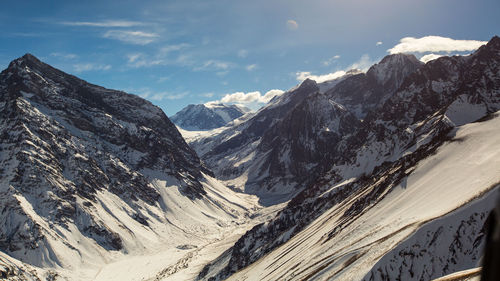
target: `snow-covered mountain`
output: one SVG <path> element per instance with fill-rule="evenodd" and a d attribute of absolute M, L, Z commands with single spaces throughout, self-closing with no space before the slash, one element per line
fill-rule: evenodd
<path fill-rule="evenodd" d="M 390 55 L 364 73 L 354 71 L 322 85 L 309 79 L 275 99 L 260 110 L 229 122 L 225 127 L 203 132 L 190 132 L 188 146 L 173 123 L 156 107 L 139 97 L 93 85 L 55 69 L 28 55 L 13 61 L 0 77 L 0 276 L 23 279 L 118 280 L 316 280 L 426 280 L 470 268 L 478 267 L 484 242 L 485 220 L 500 194 L 500 37 L 495 37 L 470 56 L 440 57 L 423 65 L 411 55 Z M 234 188 L 257 196 L 235 193 Z M 261 209 L 257 201 L 272 207 Z"/>
<path fill-rule="evenodd" d="M 236 272 L 235 280 L 297 280 L 322 279 L 357 280 L 365 278 L 424 280 L 477 265 L 482 241 L 484 220 L 493 206 L 500 183 L 498 133 L 500 102 L 500 37 L 495 37 L 470 56 L 443 57 L 422 65 L 411 56 L 401 55 L 388 56 L 365 74 L 348 77 L 323 94 L 313 89 L 285 116 L 275 121 L 269 129 L 269 135 L 261 138 L 251 161 L 259 160 L 261 183 L 268 184 L 266 177 L 273 172 L 274 179 L 284 179 L 279 175 L 290 175 L 290 181 L 299 179 L 301 192 L 272 220 L 249 231 L 228 251 L 204 270 L 200 276 L 225 278 Z M 283 189 L 281 182 L 271 182 L 270 189 Z M 433 247 L 432 236 L 444 244 Z M 421 250 L 423 245 L 429 245 L 428 254 Z M 367 101 L 376 96 L 373 103 Z M 448 229 L 439 230 L 440 225 Z"/>
<path fill-rule="evenodd" d="M 248 193 L 261 195 L 263 204 L 274 203 L 290 199 L 302 189 L 330 168 L 332 164 L 348 160 L 351 155 L 344 155 L 343 151 L 349 146 L 353 147 L 359 140 L 348 140 L 344 137 L 364 130 L 365 124 L 363 120 L 368 113 L 377 111 L 402 83 L 404 79 L 423 65 L 412 55 L 389 55 L 379 63 L 370 68 L 368 72 L 351 71 L 341 77 L 329 82 L 327 87 L 312 80 L 306 80 L 297 87 L 272 100 L 268 105 L 260 110 L 251 118 L 218 134 L 193 140 L 189 143 L 220 179 L 225 179 L 227 183 Z"/>
<path fill-rule="evenodd" d="M 249 209 L 256 206 L 253 202 L 235 194 L 210 176 L 211 172 L 202 163 L 194 151 L 188 146 L 175 126 L 159 108 L 139 97 L 93 85 L 56 69 L 28 54 L 10 63 L 0 75 L 0 253 L 0 267 L 13 274 L 53 277 L 67 275 L 69 279 L 96 280 L 105 265 L 129 256 L 157 253 L 161 249 L 191 249 L 218 238 L 225 229 L 246 219 Z M 160 265 L 141 274 L 153 276 L 169 264 Z"/>
<path fill-rule="evenodd" d="M 193 131 L 209 130 L 221 127 L 251 111 L 248 108 L 237 105 L 230 105 L 219 103 L 208 103 L 206 104 L 196 104 L 198 105 L 191 104 L 182 109 L 170 118 L 176 125 L 183 129 Z"/>

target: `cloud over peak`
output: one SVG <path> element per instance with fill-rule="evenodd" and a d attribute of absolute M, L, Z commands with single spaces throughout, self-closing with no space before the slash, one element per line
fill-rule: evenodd
<path fill-rule="evenodd" d="M 472 51 L 487 43 L 486 41 L 468 40 L 458 40 L 450 38 L 437 36 L 427 36 L 419 38 L 409 37 L 402 38 L 398 44 L 391 49 L 387 50 L 390 54 L 401 53 L 415 53 L 438 52 L 468 51 Z"/>
<path fill-rule="evenodd" d="M 260 104 L 269 102 L 271 99 L 284 93 L 284 90 L 274 89 L 267 92 L 263 95 L 258 91 L 250 92 L 246 93 L 242 92 L 237 92 L 230 94 L 226 94 L 219 102 L 226 103 L 238 103 L 243 104 L 260 103 Z"/>
<path fill-rule="evenodd" d="M 310 72 L 306 71 L 300 72 L 295 73 L 297 81 L 303 81 L 307 79 L 310 79 L 316 81 L 317 83 L 321 83 L 326 81 L 335 79 L 340 77 L 346 74 L 346 72 L 341 70 L 336 72 L 320 75 L 314 75 Z"/>

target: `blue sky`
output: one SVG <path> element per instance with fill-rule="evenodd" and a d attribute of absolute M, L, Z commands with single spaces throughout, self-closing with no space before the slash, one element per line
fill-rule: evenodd
<path fill-rule="evenodd" d="M 344 1 L 329 0 L 269 0 L 237 1 L 233 0 L 135 1 L 17 1 L 3 0 L 0 12 L 0 68 L 5 69 L 10 61 L 27 53 L 31 53 L 49 64 L 96 84 L 140 95 L 158 105 L 170 116 L 188 104 L 222 100 L 226 102 L 240 102 L 255 107 L 284 90 L 291 88 L 307 76 L 322 80 L 329 73 L 334 76 L 353 67 L 364 69 L 391 52 L 401 51 L 415 53 L 417 57 L 447 54 L 468 53 L 500 31 L 500 1 L 430 0 L 363 0 Z"/>

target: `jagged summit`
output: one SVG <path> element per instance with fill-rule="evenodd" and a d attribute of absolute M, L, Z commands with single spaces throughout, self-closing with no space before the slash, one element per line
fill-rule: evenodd
<path fill-rule="evenodd" d="M 12 61 L 9 65 L 14 65 L 12 66 L 18 65 L 24 62 L 25 63 L 39 64 L 43 64 L 37 57 L 30 53 L 26 53 L 26 54 Z"/>
<path fill-rule="evenodd" d="M 310 86 L 315 85 L 316 85 L 316 81 L 313 80 L 309 78 L 307 78 L 299 85 L 302 87 Z"/>
<path fill-rule="evenodd" d="M 490 41 L 486 44 L 480 47 L 473 55 L 481 54 L 481 55 L 486 57 L 491 56 L 496 56 L 500 55 L 500 37 L 498 36 L 493 36 Z"/>
<path fill-rule="evenodd" d="M 44 75 L 49 75 L 54 76 L 54 74 L 62 75 L 63 72 L 45 63 L 40 60 L 35 56 L 27 52 L 26 54 L 10 62 L 9 67 L 4 71 L 10 71 L 10 72 L 22 70 L 25 67 L 29 68 L 31 71 L 40 72 L 44 72 Z M 75 78 L 77 77 L 72 76 Z M 70 74 L 65 74 L 68 75 Z"/>
<path fill-rule="evenodd" d="M 372 66 L 367 72 L 367 76 L 372 78 L 382 85 L 387 85 L 388 83 L 392 83 L 396 89 L 398 87 L 401 85 L 402 81 L 409 73 L 413 72 L 421 66 L 424 65 L 412 54 L 392 54 L 385 57 L 378 63 Z"/>
<path fill-rule="evenodd" d="M 234 279 L 263 280 L 305 280 L 314 279 L 371 280 L 430 280 L 453 271 L 475 266 L 480 257 L 484 223 L 496 196 L 488 191 L 499 188 L 500 176 L 496 158 L 500 134 L 494 128 L 499 125 L 500 95 L 500 60 L 498 38 L 494 39 L 470 56 L 443 57 L 423 65 L 414 56 L 398 54 L 388 56 L 365 73 L 346 78 L 326 93 L 311 92 L 266 130 L 254 154 L 231 154 L 220 160 L 217 155 L 206 154 L 207 162 L 215 166 L 224 164 L 227 159 L 247 166 L 216 171 L 221 174 L 237 171 L 238 180 L 247 175 L 246 187 L 256 185 L 263 198 L 272 197 L 274 192 L 302 189 L 272 221 L 256 226 L 237 241 L 232 250 L 207 266 L 199 277 L 222 280 L 235 273 Z M 471 177 L 473 169 L 489 176 Z M 264 118 L 257 113 L 253 122 Z"/>
<path fill-rule="evenodd" d="M 211 173 L 202 163 L 196 154 L 186 143 L 176 128 L 163 111 L 149 102 L 137 96 L 93 85 L 41 62 L 34 56 L 28 54 L 15 60 L 0 75 L 0 161 L 1 165 L 0 182 L 0 250 L 14 257 L 37 266 L 50 266 L 80 261 L 72 249 L 78 249 L 79 253 L 95 257 L 95 252 L 130 249 L 133 231 L 124 229 L 146 226 L 156 228 L 152 233 L 161 233 L 169 220 L 173 221 L 178 205 L 187 206 L 192 210 L 188 217 L 204 208 L 194 202 L 204 202 L 209 196 L 203 185 L 206 181 L 206 175 Z M 197 223 L 196 216 L 185 220 Z M 204 217 L 200 225 L 211 222 Z M 206 212 L 212 212 L 220 207 L 211 207 Z M 39 258 L 49 251 L 51 257 Z M 83 247 L 79 241 L 86 241 Z"/>
<path fill-rule="evenodd" d="M 492 46 L 496 46 L 496 48 L 500 48 L 500 37 L 496 35 L 494 36 L 493 36 L 487 44 L 487 45 Z"/>
<path fill-rule="evenodd" d="M 249 109 L 238 105 L 228 105 L 220 103 L 208 103 L 206 104 L 190 104 L 171 117 L 171 119 L 175 124 L 183 129 L 195 131 L 209 130 L 221 127 L 234 120 L 242 116 L 246 113 L 250 111 Z"/>

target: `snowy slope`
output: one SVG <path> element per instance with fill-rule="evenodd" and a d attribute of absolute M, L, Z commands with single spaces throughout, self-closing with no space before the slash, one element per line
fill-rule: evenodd
<path fill-rule="evenodd" d="M 223 236 L 224 232 L 239 228 L 241 224 L 252 225 L 248 218 L 249 214 L 259 208 L 254 197 L 236 194 L 213 178 L 170 121 L 160 109 L 139 97 L 93 85 L 51 67 L 28 54 L 14 61 L 0 75 L 0 160 L 2 164 L 0 178 L 0 247 L 2 254 L 1 268 L 25 267 L 29 272 L 19 273 L 28 276 L 32 270 L 39 272 L 38 276 L 57 274 L 70 280 L 91 280 L 103 273 L 119 276 L 116 271 L 106 269 L 108 265 L 115 264 L 132 257 L 158 255 L 167 257 L 168 263 L 175 263 L 190 249 L 195 249 Z M 140 279 L 148 274 L 153 276 L 167 264 L 164 260 L 151 265 L 136 263 L 142 270 L 131 279 Z M 178 255 L 165 254 L 177 250 Z"/>
<path fill-rule="evenodd" d="M 397 91 L 384 98 L 383 103 L 376 106 L 380 110 L 369 112 L 359 126 L 354 126 L 352 132 L 343 134 L 343 140 L 327 142 L 332 145 L 323 154 L 327 160 L 323 167 L 330 169 L 321 176 L 317 177 L 292 199 L 285 209 L 276 217 L 267 224 L 257 226 L 246 234 L 234 245 L 230 258 L 226 258 L 226 266 L 219 273 L 218 277 L 225 277 L 249 265 L 272 252 L 302 231 L 314 221 L 336 206 L 343 206 L 342 215 L 337 217 L 337 227 L 327 235 L 333 237 L 344 227 L 375 206 L 389 194 L 412 173 L 416 165 L 431 155 L 452 137 L 457 125 L 473 122 L 479 118 L 484 119 L 486 114 L 492 114 L 500 109 L 500 38 L 494 37 L 490 42 L 469 57 L 445 57 L 432 61 L 413 72 L 403 81 Z M 309 139 L 302 147 L 313 150 L 322 148 L 314 138 L 326 123 L 338 124 L 335 119 L 315 110 L 306 110 L 299 120 L 307 120 L 308 116 L 317 116 L 323 122 L 312 121 L 309 125 L 321 124 L 311 131 L 308 126 L 298 126 L 301 130 L 288 137 L 277 136 L 269 138 L 274 141 L 278 140 L 277 144 L 267 146 L 271 152 L 281 150 L 288 143 L 298 142 Z M 360 76 L 354 76 L 340 83 L 330 91 L 322 95 L 310 95 L 311 99 L 301 103 L 296 109 L 319 108 L 306 106 L 324 96 L 332 98 L 337 90 L 357 80 Z M 461 104 L 463 113 L 448 117 L 450 108 L 458 100 Z M 482 108 L 483 115 L 475 113 L 474 108 Z M 278 123 L 274 126 L 286 128 L 287 124 Z M 262 141 L 258 147 L 264 147 Z M 477 149 L 471 145 L 471 150 Z"/>
<path fill-rule="evenodd" d="M 390 55 L 373 67 L 366 73 L 354 70 L 337 79 L 318 84 L 311 80 L 307 80 L 272 101 L 250 118 L 238 125 L 213 134 L 202 136 L 190 140 L 190 144 L 219 178 L 225 180 L 227 184 L 251 194 L 258 194 L 263 204 L 271 204 L 285 201 L 290 199 L 331 167 L 331 163 L 346 161 L 341 156 L 345 148 L 344 136 L 352 135 L 361 128 L 360 124 L 368 113 L 378 110 L 381 106 L 402 83 L 404 79 L 423 65 L 413 55 Z"/>
<path fill-rule="evenodd" d="M 338 280 L 360 280 L 372 270 L 373 265 L 379 262 L 372 271 L 378 273 L 378 268 L 383 266 L 382 273 L 388 274 L 392 279 L 400 276 L 406 281 L 413 274 L 416 281 L 426 269 L 435 268 L 432 277 L 458 270 L 475 267 L 479 258 L 480 240 L 482 224 L 497 199 L 500 181 L 500 132 L 496 129 L 500 124 L 500 113 L 492 120 L 464 125 L 452 133 L 454 138 L 437 149 L 436 153 L 421 160 L 398 183 L 377 196 L 374 201 L 358 212 L 349 211 L 376 188 L 376 182 L 352 193 L 344 200 L 330 208 L 287 242 L 243 270 L 235 273 L 229 280 L 325 280 L 331 278 Z M 419 260 L 419 251 L 425 243 L 431 244 L 433 236 L 444 245 L 429 248 L 429 255 L 434 255 L 442 262 L 436 262 L 423 256 Z M 453 239 L 453 232 L 462 235 L 458 241 Z M 412 249 L 408 255 L 397 253 L 407 253 L 404 249 Z M 400 268 L 402 260 L 406 260 L 404 267 Z M 440 227 L 447 230 L 441 232 Z"/>

